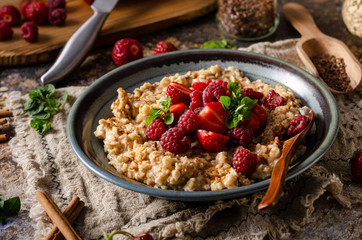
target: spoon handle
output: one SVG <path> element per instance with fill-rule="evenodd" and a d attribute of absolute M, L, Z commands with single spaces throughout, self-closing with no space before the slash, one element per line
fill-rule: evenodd
<path fill-rule="evenodd" d="M 299 4 L 295 3 L 288 3 L 284 5 L 283 6 L 283 12 L 284 14 L 287 19 L 301 35 L 307 38 L 313 37 L 317 35 L 323 34 L 318 28 L 315 23 L 313 18 L 309 11 L 306 8 Z"/>

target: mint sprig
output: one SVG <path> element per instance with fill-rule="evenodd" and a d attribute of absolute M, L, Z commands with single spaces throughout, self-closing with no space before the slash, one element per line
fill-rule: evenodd
<path fill-rule="evenodd" d="M 220 101 L 222 105 L 225 110 L 229 111 L 229 115 L 227 117 L 225 121 L 226 126 L 230 129 L 235 128 L 240 123 L 238 122 L 248 120 L 251 118 L 252 114 L 250 110 L 255 106 L 258 100 L 256 99 L 252 99 L 241 94 L 241 88 L 237 82 L 230 82 L 227 87 L 231 94 L 231 96 L 221 96 Z"/>
<path fill-rule="evenodd" d="M 149 110 L 149 115 L 148 115 L 145 120 L 147 126 L 148 125 L 154 120 L 159 117 L 163 120 L 165 124 L 170 125 L 174 120 L 174 114 L 170 113 L 171 99 L 167 94 L 166 101 L 161 101 L 160 104 L 163 107 L 161 108 L 154 108 Z"/>
<path fill-rule="evenodd" d="M 226 38 L 222 38 L 219 40 L 214 40 L 208 41 L 202 44 L 200 48 L 205 49 L 233 49 L 237 48 L 229 43 L 231 42 L 224 39 Z"/>
<path fill-rule="evenodd" d="M 32 119 L 30 123 L 31 127 L 38 131 L 40 134 L 44 134 L 51 129 L 51 124 L 49 119 L 53 114 L 61 109 L 66 102 L 68 98 L 68 92 L 65 90 L 62 98 L 62 102 L 60 102 L 56 99 L 54 95 L 56 91 L 54 85 L 48 84 L 43 87 L 35 87 L 29 94 L 30 100 L 26 102 L 23 106 L 24 110 L 29 112 L 33 119 Z"/>
<path fill-rule="evenodd" d="M 0 222 L 1 224 L 5 224 L 6 222 L 6 218 L 9 217 L 15 216 L 20 210 L 21 204 L 20 199 L 19 197 L 15 197 L 5 200 L 3 194 L 0 194 Z"/>

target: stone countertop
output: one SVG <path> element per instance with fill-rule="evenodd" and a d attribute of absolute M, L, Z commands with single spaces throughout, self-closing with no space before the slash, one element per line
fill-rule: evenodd
<path fill-rule="evenodd" d="M 215 16 L 216 12 L 213 12 L 190 22 L 144 36 L 134 37 L 144 45 L 144 55 L 149 56 L 157 42 L 161 40 L 169 40 L 181 49 L 199 48 L 202 43 L 209 40 L 219 40 L 222 36 L 217 27 Z M 318 27 L 323 33 L 341 40 L 350 48 L 360 62 L 362 62 L 362 40 L 351 35 L 344 25 L 341 15 L 342 0 L 296 0 L 300 3 L 309 9 Z M 329 206 L 322 207 L 330 210 L 320 215 L 320 226 L 307 225 L 293 236 L 293 239 L 305 239 L 310 237 L 335 238 L 328 233 L 331 228 L 340 228 L 346 235 L 340 239 L 347 239 L 354 227 L 349 224 L 356 215 L 355 210 L 347 210 L 341 207 L 335 202 L 329 202 Z M 87 86 L 106 73 L 116 68 L 111 58 L 112 46 L 105 48 L 93 50 L 80 67 L 75 70 L 65 81 L 55 84 L 57 88 L 68 86 Z M 51 63 L 22 67 L 0 68 L 0 109 L 4 108 L 3 101 L 6 92 L 13 91 L 20 91 L 25 94 L 35 87 L 39 85 L 39 77 L 50 67 Z M 0 143 L 0 193 L 4 194 L 6 198 L 22 195 L 22 189 L 26 187 L 22 170 L 12 160 L 10 148 L 7 143 Z M 285 39 L 300 37 L 299 33 L 288 23 L 281 11 L 282 4 L 293 1 L 283 0 L 279 2 L 280 23 L 275 33 L 271 36 L 262 40 L 272 42 Z M 5 236 L 11 239 L 17 239 L 16 234 L 21 234 L 25 236 L 31 236 L 32 225 L 27 224 L 29 217 L 25 211 L 19 216 L 23 231 Z M 10 137 L 16 134 L 12 126 L 0 128 L 1 133 L 7 133 Z M 246 47 L 256 42 L 242 42 L 231 40 L 232 44 L 238 47 Z M 345 223 L 335 223 L 334 219 L 341 214 L 346 215 Z M 317 204 L 325 205 L 327 201 L 320 200 Z M 357 216 L 360 215 L 362 209 L 357 209 Z M 327 195 L 321 199 L 328 199 Z"/>

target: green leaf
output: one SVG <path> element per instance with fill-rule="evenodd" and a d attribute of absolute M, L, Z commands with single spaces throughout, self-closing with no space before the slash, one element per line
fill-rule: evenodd
<path fill-rule="evenodd" d="M 55 92 L 55 86 L 52 84 L 48 84 L 44 86 L 44 89 L 46 93 L 47 98 L 50 98 Z"/>
<path fill-rule="evenodd" d="M 62 108 L 67 101 L 69 97 L 69 95 L 67 91 L 64 91 L 64 94 L 62 99 L 63 101 L 59 108 L 59 109 Z"/>
<path fill-rule="evenodd" d="M 35 99 L 45 100 L 44 92 L 45 92 L 43 88 L 39 87 L 35 87 L 29 94 L 29 98 L 32 99 L 37 100 Z"/>
<path fill-rule="evenodd" d="M 19 197 L 14 197 L 9 199 L 4 202 L 3 210 L 4 215 L 8 217 L 15 216 L 20 210 L 21 205 Z"/>
<path fill-rule="evenodd" d="M 23 108 L 26 112 L 27 111 L 35 107 L 36 105 L 37 107 L 37 101 L 32 99 L 30 99 L 30 100 L 25 103 L 24 102 Z"/>
<path fill-rule="evenodd" d="M 45 107 L 42 103 L 41 105 L 39 105 L 35 108 L 31 108 L 33 109 L 29 110 L 29 113 L 33 116 L 38 114 L 42 112 L 43 112 L 43 111 Z"/>
<path fill-rule="evenodd" d="M 0 223 L 4 225 L 5 223 L 6 225 L 6 217 L 2 212 L 1 210 L 3 209 L 0 209 Z"/>
<path fill-rule="evenodd" d="M 150 109 L 149 112 L 150 115 L 159 115 L 164 111 L 162 109 L 156 108 L 152 108 L 154 109 Z"/>
<path fill-rule="evenodd" d="M 157 118 L 158 118 L 158 116 L 152 115 L 148 115 L 147 117 L 146 115 L 145 123 L 146 121 L 146 126 L 148 126 L 151 122 Z"/>
<path fill-rule="evenodd" d="M 51 129 L 51 123 L 40 119 L 32 119 L 30 124 L 32 128 L 39 132 L 39 133 L 43 135 L 45 133 L 49 130 Z"/>
<path fill-rule="evenodd" d="M 173 123 L 174 119 L 174 114 L 172 113 L 168 115 L 167 115 L 164 120 L 165 124 L 169 125 Z"/>
<path fill-rule="evenodd" d="M 46 120 L 50 118 L 51 117 L 51 113 L 47 112 L 40 112 L 42 113 L 35 114 L 31 116 L 35 119 Z"/>
<path fill-rule="evenodd" d="M 225 110 L 229 110 L 231 105 L 231 98 L 227 96 L 221 96 L 220 99 L 220 101 L 222 105 Z"/>
<path fill-rule="evenodd" d="M 3 194 L 2 194 L 0 194 L 0 209 L 3 208 L 4 204 L 4 199 L 5 201 L 4 196 Z"/>
<path fill-rule="evenodd" d="M 235 49 L 236 47 L 231 45 L 230 42 L 231 41 L 228 41 L 223 38 L 219 39 L 221 40 L 214 40 L 208 41 L 202 44 L 201 47 L 203 49 Z"/>

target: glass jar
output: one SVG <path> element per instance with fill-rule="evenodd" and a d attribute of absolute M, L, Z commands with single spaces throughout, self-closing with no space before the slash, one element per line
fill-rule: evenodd
<path fill-rule="evenodd" d="M 350 33 L 360 38 L 362 38 L 362 0 L 345 0 L 342 7 L 342 17 L 345 24 Z"/>
<path fill-rule="evenodd" d="M 223 32 L 224 35 L 234 38 L 238 40 L 247 41 L 259 40 L 267 37 L 274 33 L 279 23 L 278 4 L 277 0 L 218 0 L 218 10 L 217 17 L 219 29 Z"/>

